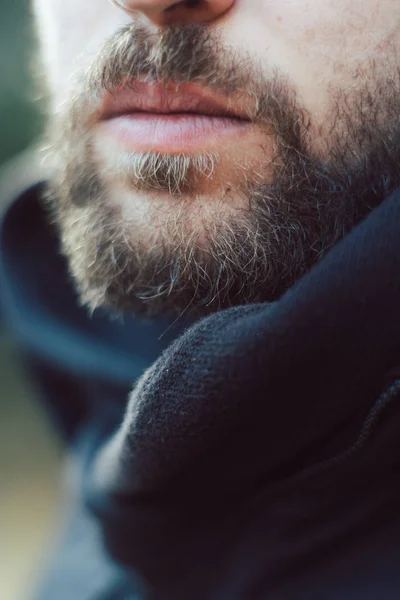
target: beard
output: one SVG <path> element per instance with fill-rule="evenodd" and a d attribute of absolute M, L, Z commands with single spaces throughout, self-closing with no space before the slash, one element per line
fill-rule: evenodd
<path fill-rule="evenodd" d="M 100 306 L 148 315 L 189 312 L 197 316 L 233 305 L 277 300 L 301 276 L 400 184 L 400 77 L 395 56 L 388 77 L 383 77 L 372 64 L 366 84 L 350 94 L 334 91 L 323 134 L 299 104 L 289 82 L 277 72 L 266 78 L 264 70 L 251 59 L 228 49 L 203 25 L 174 27 L 160 34 L 151 34 L 139 25 L 130 25 L 110 38 L 85 78 L 76 82 L 81 91 L 69 103 L 67 112 L 49 121 L 48 135 L 54 164 L 47 199 L 82 302 L 92 310 Z M 225 182 L 223 193 L 201 194 L 202 185 L 216 177 L 222 157 L 217 153 L 171 154 L 156 152 L 130 154 L 113 166 L 113 180 L 96 154 L 92 127 L 105 92 L 113 93 L 123 86 L 134 86 L 136 81 L 166 84 L 198 83 L 226 94 L 250 97 L 248 118 L 265 130 L 266 141 L 273 140 L 273 153 L 253 166 L 249 160 L 235 166 L 241 173 L 240 183 Z M 148 197 L 141 210 L 125 215 L 117 196 L 129 191 L 130 197 Z"/>

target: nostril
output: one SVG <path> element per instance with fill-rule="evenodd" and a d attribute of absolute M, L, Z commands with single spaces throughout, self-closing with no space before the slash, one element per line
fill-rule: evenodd
<path fill-rule="evenodd" d="M 164 9 L 164 12 L 172 12 L 179 8 L 194 8 L 200 5 L 204 4 L 204 0 L 178 0 L 177 2 L 173 3 L 169 6 Z M 132 12 L 128 2 L 124 0 L 109 0 L 114 4 L 123 9 L 129 12 Z"/>
<path fill-rule="evenodd" d="M 175 10 L 176 8 L 180 7 L 184 8 L 185 7 L 189 8 L 193 8 L 201 4 L 203 0 L 182 0 L 180 1 L 175 3 L 165 9 L 165 12 L 171 12 Z"/>

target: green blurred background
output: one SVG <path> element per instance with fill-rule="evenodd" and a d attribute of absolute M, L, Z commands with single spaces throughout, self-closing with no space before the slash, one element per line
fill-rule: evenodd
<path fill-rule="evenodd" d="M 27 378 L 11 333 L 7 329 L 7 323 L 2 322 L 0 328 L 0 600 L 30 600 L 50 551 L 56 525 L 61 454 L 60 445 L 54 434 L 35 394 L 33 385 Z M 15 157 L 37 139 L 42 128 L 42 118 L 36 98 L 31 71 L 35 60 L 34 41 L 28 0 L 0 0 L 0 168 L 4 171 L 0 179 L 0 191 L 5 171 L 10 172 L 6 163 Z M 3 193 L 0 197 L 0 211 L 8 200 Z"/>
<path fill-rule="evenodd" d="M 34 59 L 34 42 L 29 11 L 29 2 L 25 0 L 0 0 L 0 132 L 0 165 L 11 157 L 25 148 L 41 131 L 42 121 L 38 107 L 33 101 L 35 95 L 32 84 L 31 70 Z"/>

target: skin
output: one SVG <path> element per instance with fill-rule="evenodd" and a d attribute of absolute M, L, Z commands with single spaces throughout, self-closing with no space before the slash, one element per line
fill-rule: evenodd
<path fill-rule="evenodd" d="M 400 8 L 397 0 L 240 0 L 236 2 L 218 0 L 217 4 L 222 13 L 208 23 L 220 31 L 226 44 L 262 60 L 265 66 L 266 75 L 276 68 L 290 80 L 302 105 L 308 110 L 314 121 L 322 121 L 329 102 L 331 89 L 350 90 L 355 85 L 354 74 L 367 69 L 372 58 L 380 59 L 388 49 L 389 45 L 398 43 L 400 38 Z M 87 68 L 107 38 L 121 27 L 139 19 L 154 27 L 162 18 L 159 13 L 168 0 L 147 0 L 129 2 L 131 15 L 105 0 L 71 1 L 67 3 L 60 0 L 34 0 L 34 7 L 39 25 L 48 79 L 55 108 L 70 94 L 71 78 L 75 71 Z M 184 22 L 196 22 L 196 12 L 184 15 Z"/>
<path fill-rule="evenodd" d="M 50 111 L 58 121 L 68 122 L 66 107 L 72 106 L 71 97 L 84 90 L 82 81 L 111 37 L 134 22 L 143 24 L 149 32 L 157 33 L 182 24 L 206 24 L 210 34 L 218 38 L 223 50 L 248 59 L 259 71 L 259 78 L 265 83 L 278 79 L 288 85 L 300 110 L 298 114 L 307 116 L 307 148 L 311 164 L 315 158 L 322 167 L 340 153 L 345 174 L 353 168 L 348 162 L 356 157 L 364 165 L 363 151 L 369 138 L 347 136 L 357 121 L 369 123 L 370 131 L 378 131 L 377 140 L 394 131 L 391 140 L 400 133 L 396 121 L 400 71 L 400 3 L 396 0 L 203 0 L 191 7 L 182 2 L 172 9 L 173 0 L 126 0 L 121 7 L 116 1 L 98 0 L 33 0 L 49 93 Z M 281 159 L 285 141 L 276 153 L 278 136 L 267 120 L 251 123 L 247 130 L 236 137 L 212 141 L 209 148 L 184 149 L 187 155 L 214 151 L 219 157 L 211 177 L 198 178 L 195 185 L 180 192 L 180 202 L 170 194 L 167 185 L 160 189 L 140 188 L 117 173 L 121 164 L 129 164 L 129 150 L 107 134 L 107 123 L 95 123 L 92 118 L 90 127 L 87 123 L 75 129 L 89 132 L 98 172 L 102 177 L 102 198 L 107 195 L 107 208 L 98 218 L 120 219 L 126 241 L 124 268 L 129 261 L 129 250 L 136 241 L 141 253 L 146 247 L 161 252 L 169 235 L 171 248 L 187 244 L 180 232 L 195 240 L 195 252 L 207 251 L 207 227 L 233 221 L 234 216 L 249 207 L 248 183 L 274 186 L 273 169 Z M 74 250 L 91 237 L 89 225 L 94 221 L 94 214 L 75 208 L 61 217 L 67 255 L 72 257 L 72 270 L 86 301 L 93 307 L 105 303 L 105 292 L 90 293 L 85 263 L 95 263 L 98 246 L 105 247 L 104 240 L 97 242 L 85 258 Z M 286 241 L 286 273 L 293 272 L 283 283 L 279 282 L 279 238 L 271 233 L 270 242 L 278 251 L 272 270 L 275 278 L 270 283 L 271 292 L 264 297 L 251 292 L 246 298 L 256 300 L 273 300 L 310 266 L 323 252 L 321 241 L 310 237 L 308 224 L 308 235 L 300 234 L 304 249 L 293 249 L 290 231 Z M 388 82 L 395 79 L 396 99 L 389 112 L 388 101 L 376 90 L 389 88 Z M 307 254 L 312 248 L 316 257 L 308 257 L 299 265 L 290 265 L 291 256 Z M 315 222 L 314 208 L 321 205 L 320 197 L 310 201 L 309 225 Z M 78 135 L 74 141 L 64 166 L 77 156 Z M 368 91 L 375 100 L 363 104 L 361 117 L 358 100 Z M 283 200 L 290 209 L 294 188 L 286 184 L 287 196 Z M 232 101 L 250 106 L 252 100 L 244 94 Z M 78 223 L 83 223 L 80 235 L 65 233 Z M 380 192 L 367 205 L 372 207 L 384 199 Z M 292 226 L 274 224 L 279 235 Z M 73 205 L 70 187 L 64 204 Z M 297 177 L 300 184 L 307 178 L 307 169 Z M 331 237 L 327 247 L 341 237 L 338 233 Z M 58 187 L 66 179 L 64 170 L 59 178 Z M 62 155 L 61 143 L 52 153 Z M 339 147 L 341 138 L 350 154 Z M 300 231 L 298 222 L 293 221 L 293 231 Z M 295 217 L 301 219 L 304 211 L 302 206 Z M 344 234 L 350 227 L 338 223 Z M 293 172 L 289 157 L 286 172 Z M 272 216 L 282 214 L 279 205 Z M 197 282 L 193 287 L 193 298 L 199 287 Z M 270 247 L 266 247 L 265 256 L 271 256 Z M 244 299 L 236 293 L 235 303 Z M 261 282 L 254 279 L 256 292 Z M 247 254 L 257 256 L 251 247 Z M 153 268 L 160 270 L 157 258 Z M 389 174 L 387 179 L 394 182 L 396 178 Z M 148 273 L 141 263 L 140 272 Z M 365 214 L 360 208 L 358 220 Z M 200 255 L 200 273 L 204 266 Z M 208 273 L 216 273 L 214 264 Z M 100 206 L 91 199 L 89 205 Z M 169 232 L 173 225 L 175 238 Z M 167 221 L 170 228 L 162 229 Z"/>

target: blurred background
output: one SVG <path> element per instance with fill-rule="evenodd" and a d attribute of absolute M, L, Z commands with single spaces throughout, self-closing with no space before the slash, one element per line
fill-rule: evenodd
<path fill-rule="evenodd" d="M 54 535 L 59 494 L 62 448 L 54 433 L 35 393 L 33 384 L 27 376 L 25 369 L 4 318 L 0 317 L 0 600 L 30 600 L 51 546 Z M 42 128 L 42 119 L 38 105 L 34 102 L 35 94 L 32 82 L 31 71 L 34 60 L 34 38 L 31 28 L 28 0 L 0 0 L 0 191 L 6 174 L 10 172 L 9 164 L 36 140 Z M 0 210 L 3 211 L 8 196 L 3 192 L 0 196 Z"/>

